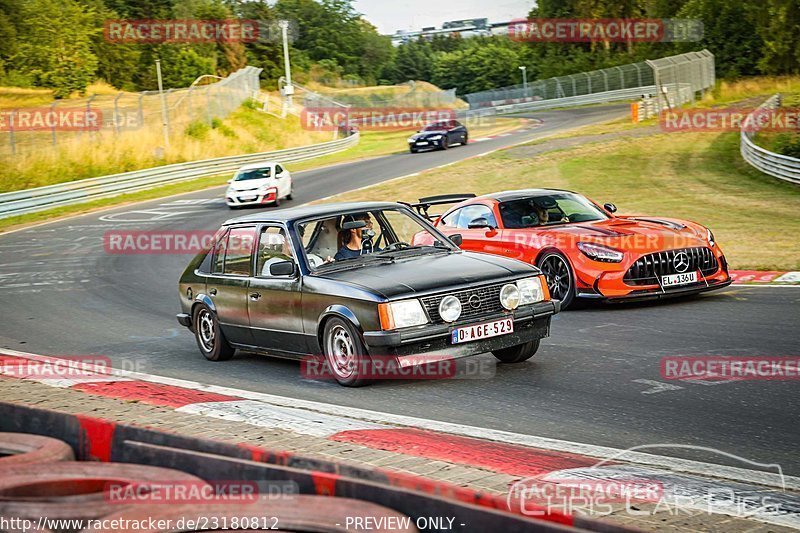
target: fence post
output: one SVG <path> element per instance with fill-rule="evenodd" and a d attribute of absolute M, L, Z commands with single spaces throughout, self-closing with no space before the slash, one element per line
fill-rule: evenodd
<path fill-rule="evenodd" d="M 11 149 L 12 155 L 16 155 L 16 144 L 14 130 L 14 123 L 18 110 L 12 110 L 10 114 L 11 115 L 9 125 L 9 138 Z"/>
<path fill-rule="evenodd" d="M 57 141 L 56 124 L 54 121 L 51 127 L 51 141 L 53 147 L 57 146 Z M 52 116 L 55 116 L 55 108 L 57 104 L 57 101 L 54 101 L 50 107 L 50 112 Z"/>
<path fill-rule="evenodd" d="M 113 122 L 114 126 L 115 134 L 119 134 L 120 130 L 120 123 L 119 125 L 120 120 L 118 102 L 123 93 L 119 92 L 115 97 L 113 102 L 114 108 Z"/>

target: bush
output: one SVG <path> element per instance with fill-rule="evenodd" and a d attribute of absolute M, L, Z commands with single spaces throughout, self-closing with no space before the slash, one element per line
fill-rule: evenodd
<path fill-rule="evenodd" d="M 217 118 L 212 118 L 211 128 L 216 130 L 224 136 L 226 137 L 233 138 L 237 137 L 234 131 L 229 127 L 223 123 L 221 119 Z"/>
<path fill-rule="evenodd" d="M 195 120 L 190 123 L 187 127 L 185 133 L 189 137 L 199 140 L 203 140 L 207 137 L 210 130 L 209 126 L 204 122 L 199 120 Z"/>
<path fill-rule="evenodd" d="M 784 155 L 800 159 L 800 132 L 793 132 L 789 133 L 782 133 L 776 137 L 774 145 L 777 152 Z"/>

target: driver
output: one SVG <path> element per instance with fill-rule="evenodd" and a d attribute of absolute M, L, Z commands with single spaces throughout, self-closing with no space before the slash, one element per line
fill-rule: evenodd
<path fill-rule="evenodd" d="M 537 216 L 539 226 L 540 225 L 547 225 L 549 218 L 547 209 L 544 208 L 538 205 L 534 205 L 534 210 Z"/>
<path fill-rule="evenodd" d="M 343 223 L 362 220 L 367 224 L 364 228 L 344 229 L 340 230 L 337 237 L 338 250 L 333 259 L 337 261 L 359 257 L 363 253 L 368 253 L 372 252 L 371 235 L 375 235 L 372 229 L 372 220 L 368 213 L 354 215 L 348 215 L 344 217 Z M 364 250 L 364 244 L 367 244 L 367 250 Z"/>

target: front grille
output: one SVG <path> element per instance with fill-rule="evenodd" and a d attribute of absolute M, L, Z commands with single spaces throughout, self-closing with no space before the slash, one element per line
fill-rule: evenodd
<path fill-rule="evenodd" d="M 501 283 L 472 289 L 420 298 L 433 324 L 442 324 L 446 322 L 439 316 L 438 307 L 441 301 L 445 296 L 452 295 L 457 297 L 461 303 L 462 307 L 462 312 L 457 322 L 476 319 L 498 313 L 504 310 L 499 299 L 500 292 L 502 287 L 506 283 Z M 476 294 L 480 299 L 480 306 L 476 308 L 472 307 L 469 302 L 470 298 Z"/>
<path fill-rule="evenodd" d="M 700 270 L 704 276 L 714 275 L 718 268 L 718 263 L 713 253 L 709 248 L 701 247 L 695 247 L 658 252 L 646 255 L 638 259 L 627 271 L 622 281 L 629 285 L 653 285 L 658 284 L 661 276 Z M 679 272 L 674 268 L 675 256 L 682 252 L 687 255 L 689 265 L 683 272 Z"/>

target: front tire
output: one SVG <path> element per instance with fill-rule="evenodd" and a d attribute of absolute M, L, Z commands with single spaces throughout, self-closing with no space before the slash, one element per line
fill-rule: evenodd
<path fill-rule="evenodd" d="M 447 150 L 449 147 L 449 141 L 447 136 L 446 136 L 442 139 L 441 144 L 441 149 L 443 150 Z"/>
<path fill-rule="evenodd" d="M 351 387 L 357 387 L 365 385 L 367 381 L 364 376 L 366 370 L 370 368 L 371 360 L 355 328 L 348 321 L 335 317 L 328 320 L 325 324 L 323 335 L 323 351 L 328 365 L 332 374 L 340 385 Z"/>
<path fill-rule="evenodd" d="M 204 357 L 211 361 L 225 361 L 231 359 L 236 351 L 229 345 L 219 325 L 218 319 L 208 306 L 201 304 L 196 309 L 193 317 L 194 323 L 193 323 L 196 340 L 199 348 Z"/>
<path fill-rule="evenodd" d="M 540 338 L 527 343 L 511 347 L 493 351 L 493 354 L 500 362 L 509 364 L 520 363 L 530 359 L 538 350 L 540 343 Z"/>
<path fill-rule="evenodd" d="M 561 310 L 567 309 L 573 302 L 575 295 L 575 277 L 568 260 L 560 253 L 555 251 L 546 253 L 537 261 L 537 265 L 542 271 L 546 279 L 551 298 L 561 300 Z"/>

